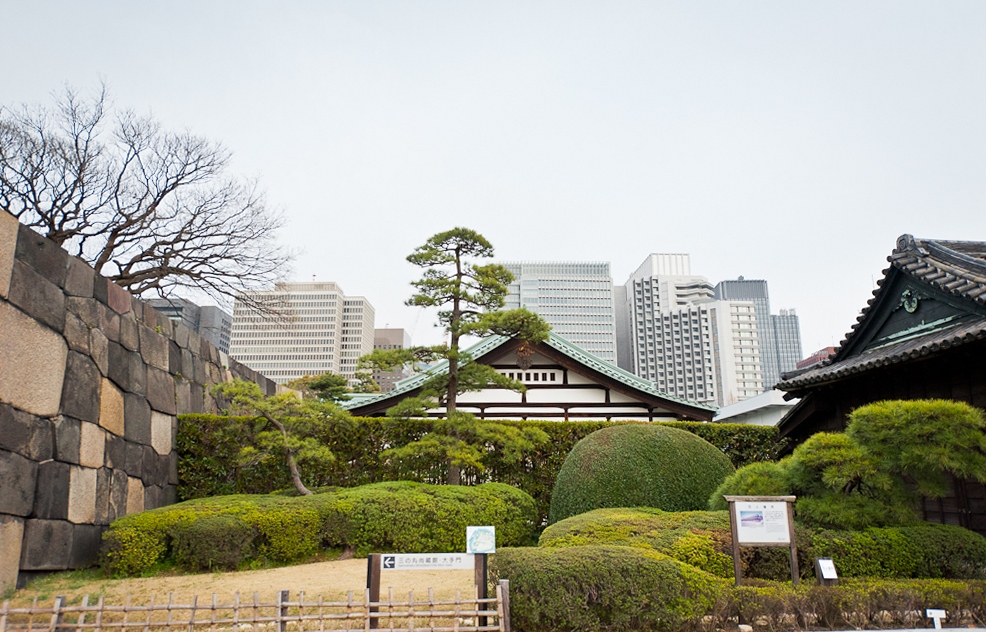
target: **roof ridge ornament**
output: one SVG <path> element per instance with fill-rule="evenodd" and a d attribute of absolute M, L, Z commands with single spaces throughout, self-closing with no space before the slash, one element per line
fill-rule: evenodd
<path fill-rule="evenodd" d="M 896 248 L 896 252 L 917 251 L 918 247 L 914 238 L 911 234 L 903 234 L 897 239 Z"/>

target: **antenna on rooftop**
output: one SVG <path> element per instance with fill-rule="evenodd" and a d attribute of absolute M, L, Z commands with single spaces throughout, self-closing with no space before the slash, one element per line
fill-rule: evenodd
<path fill-rule="evenodd" d="M 313 283 L 316 282 L 316 276 L 314 273 L 312 276 L 312 281 Z"/>

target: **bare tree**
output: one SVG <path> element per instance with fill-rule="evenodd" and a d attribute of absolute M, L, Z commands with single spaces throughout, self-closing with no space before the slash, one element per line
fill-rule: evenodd
<path fill-rule="evenodd" d="M 275 242 L 275 233 L 283 222 L 280 214 L 271 210 L 254 182 L 229 174 L 230 152 L 220 144 L 190 133 L 166 131 L 154 119 L 125 110 L 114 113 L 104 85 L 101 89 L 88 99 L 69 86 L 56 98 L 54 108 L 23 105 L 14 109 L 0 107 L 0 207 L 93 265 L 97 271 L 137 295 L 151 293 L 166 297 L 181 287 L 198 290 L 225 304 L 242 292 L 271 284 L 281 276 L 292 256 Z"/>

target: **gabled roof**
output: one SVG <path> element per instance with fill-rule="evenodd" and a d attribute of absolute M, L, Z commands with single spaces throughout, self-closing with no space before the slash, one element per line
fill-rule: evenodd
<path fill-rule="evenodd" d="M 938 353 L 951 348 L 986 338 L 986 242 L 917 239 L 905 234 L 898 239 L 896 247 L 888 259 L 891 265 L 883 271 L 884 277 L 836 352 L 822 364 L 779 383 L 775 388 L 787 391 L 798 391 L 811 386 L 834 381 L 880 367 Z M 899 298 L 888 294 L 897 290 L 904 279 L 928 288 L 956 304 L 966 306 L 968 311 L 921 323 L 890 336 L 876 344 L 867 339 L 880 324 L 876 320 L 878 312 L 885 313 L 889 302 Z"/>
<path fill-rule="evenodd" d="M 549 338 L 542 343 L 585 367 L 606 376 L 631 390 L 642 392 L 652 398 L 658 398 L 670 403 L 700 411 L 714 412 L 716 407 L 667 394 L 656 389 L 654 384 L 603 360 L 584 350 L 554 333 L 549 331 Z M 352 409 L 392 399 L 396 402 L 404 396 L 409 396 L 435 376 L 446 374 L 448 370 L 448 360 L 443 360 L 423 372 L 397 382 L 394 389 L 389 392 L 370 396 L 361 396 L 342 403 L 343 408 Z M 511 338 L 503 336 L 489 336 L 462 352 L 467 354 L 474 360 L 479 360 L 509 342 Z"/>

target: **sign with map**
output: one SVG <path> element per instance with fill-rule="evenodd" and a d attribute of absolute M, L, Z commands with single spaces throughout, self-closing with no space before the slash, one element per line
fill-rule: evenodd
<path fill-rule="evenodd" d="M 495 553 L 496 545 L 495 530 L 495 526 L 468 526 L 466 536 L 467 546 L 467 553 L 472 554 L 486 554 Z"/>
<path fill-rule="evenodd" d="M 747 545 L 756 544 L 790 544 L 790 529 L 788 515 L 789 503 L 782 501 L 777 502 L 761 501 L 753 502 L 735 502 L 735 515 L 737 538 L 739 544 Z"/>

